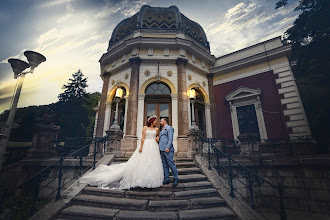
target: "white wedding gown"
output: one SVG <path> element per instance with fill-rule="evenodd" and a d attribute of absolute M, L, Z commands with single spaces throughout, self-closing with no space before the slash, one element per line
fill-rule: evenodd
<path fill-rule="evenodd" d="M 85 175 L 78 181 L 81 183 L 86 183 L 92 186 L 96 186 L 100 188 L 109 189 L 111 188 L 128 189 L 136 187 L 156 188 L 162 186 L 164 178 L 162 162 L 161 158 L 158 144 L 155 140 L 156 136 L 156 131 L 147 130 L 144 143 L 142 153 L 139 152 L 140 144 L 136 149 L 133 154 L 127 162 L 118 164 L 113 164 L 109 166 L 105 165 L 99 165 L 96 169 Z"/>

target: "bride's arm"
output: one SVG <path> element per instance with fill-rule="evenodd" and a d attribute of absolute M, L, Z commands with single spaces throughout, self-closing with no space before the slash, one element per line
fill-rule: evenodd
<path fill-rule="evenodd" d="M 140 152 L 142 152 L 144 141 L 145 140 L 146 126 L 143 128 L 142 134 L 141 145 L 139 151 Z"/>

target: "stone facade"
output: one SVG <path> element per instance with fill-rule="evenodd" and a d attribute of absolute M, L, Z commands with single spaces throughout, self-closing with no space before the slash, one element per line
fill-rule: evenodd
<path fill-rule="evenodd" d="M 125 88 L 127 94 L 124 98 L 126 104 L 121 116 L 124 121 L 124 125 L 121 129 L 124 135 L 121 144 L 122 155 L 130 156 L 140 142 L 147 115 L 152 113 L 161 116 L 160 104 L 165 102 L 168 107 L 164 110 L 170 119 L 170 123 L 174 128 L 174 147 L 178 155 L 183 156 L 194 155 L 190 152 L 194 147 L 188 136 L 191 131 L 193 118 L 202 131 L 201 135 L 208 138 L 216 137 L 221 138 L 237 139 L 240 134 L 239 124 L 241 119 L 236 116 L 236 107 L 254 104 L 258 122 L 258 129 L 261 139 L 276 138 L 296 138 L 301 136 L 310 135 L 310 131 L 287 56 L 291 49 L 291 45 L 283 45 L 279 37 L 255 45 L 227 55 L 217 58 L 211 55 L 205 32 L 197 23 L 187 19 L 174 5 L 168 8 L 155 8 L 148 6 L 143 6 L 137 14 L 121 22 L 114 30 L 110 40 L 108 50 L 100 59 L 101 73 L 104 83 L 98 113 L 98 117 L 95 135 L 99 137 L 103 136 L 112 125 L 115 109 L 112 105 L 117 88 Z M 239 89 L 243 86 L 247 88 L 238 95 L 251 91 L 261 91 L 258 95 L 252 97 L 246 105 L 244 96 L 237 106 L 237 97 L 232 97 L 236 101 L 226 101 L 226 97 Z M 166 101 L 160 96 L 152 96 L 146 92 L 154 84 L 165 86 L 170 92 Z M 200 95 L 198 105 L 194 106 L 195 117 L 192 116 L 192 103 L 189 96 L 191 89 L 195 89 Z M 168 15 L 159 17 L 159 13 Z"/>

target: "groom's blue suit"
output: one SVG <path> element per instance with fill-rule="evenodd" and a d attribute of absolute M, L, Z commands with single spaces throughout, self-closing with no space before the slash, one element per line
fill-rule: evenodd
<path fill-rule="evenodd" d="M 163 166 L 164 172 L 164 179 L 165 181 L 169 181 L 169 168 L 171 168 L 172 174 L 174 179 L 178 180 L 178 172 L 173 160 L 174 151 L 173 144 L 173 138 L 174 130 L 172 126 L 166 125 L 161 131 L 159 135 L 159 144 Z M 165 152 L 166 148 L 170 148 L 170 152 Z"/>

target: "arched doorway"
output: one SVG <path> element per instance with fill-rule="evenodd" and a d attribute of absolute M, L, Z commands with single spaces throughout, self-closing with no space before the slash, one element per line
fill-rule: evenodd
<path fill-rule="evenodd" d="M 125 113 L 125 108 L 126 100 L 125 98 L 127 94 L 126 88 L 121 86 L 117 88 L 121 88 L 123 90 L 123 94 L 121 99 L 119 100 L 118 107 L 118 125 L 119 125 L 121 130 L 124 131 Z M 110 126 L 110 128 L 114 121 L 116 112 L 116 99 L 119 99 L 114 95 L 112 99 L 111 105 L 111 109 Z"/>
<path fill-rule="evenodd" d="M 196 93 L 195 101 L 194 105 L 195 121 L 196 124 L 203 133 L 206 138 L 206 123 L 205 116 L 205 104 L 204 99 L 202 94 L 199 90 L 198 88 L 194 88 Z M 190 112 L 192 113 L 192 105 L 190 105 Z M 192 120 L 192 114 L 191 115 L 191 122 Z"/>
<path fill-rule="evenodd" d="M 167 118 L 169 122 L 170 126 L 172 123 L 172 116 L 171 111 L 172 113 L 171 104 L 171 89 L 165 83 L 159 82 L 155 82 L 149 85 L 148 85 L 145 91 L 145 104 L 144 121 L 144 125 L 146 125 L 147 118 L 153 115 L 156 115 L 158 119 L 158 128 L 161 129 L 160 123 L 159 122 L 161 118 Z"/>

